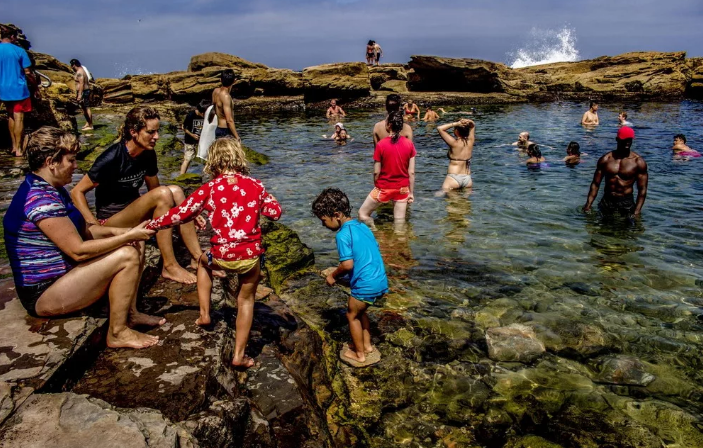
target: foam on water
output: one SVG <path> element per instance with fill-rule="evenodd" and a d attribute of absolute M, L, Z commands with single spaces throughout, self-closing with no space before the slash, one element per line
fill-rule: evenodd
<path fill-rule="evenodd" d="M 542 64 L 561 62 L 572 62 L 580 60 L 579 53 L 576 47 L 576 42 L 575 29 L 571 28 L 565 26 L 559 30 L 545 30 L 534 28 L 530 31 L 527 43 L 512 54 L 513 61 L 509 65 L 513 68 L 518 68 Z"/>

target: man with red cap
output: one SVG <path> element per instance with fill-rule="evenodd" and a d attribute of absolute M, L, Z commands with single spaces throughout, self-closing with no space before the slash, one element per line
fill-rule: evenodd
<path fill-rule="evenodd" d="M 648 178 L 647 164 L 642 157 L 630 150 L 635 134 L 632 128 L 625 126 L 619 128 L 616 139 L 617 143 L 617 149 L 606 154 L 599 159 L 590 188 L 584 211 L 588 212 L 597 196 L 601 181 L 605 176 L 605 187 L 603 196 L 598 207 L 602 214 L 609 214 L 619 213 L 626 216 L 639 216 L 647 194 Z M 637 186 L 637 198 L 636 203 L 633 196 L 635 182 Z"/>

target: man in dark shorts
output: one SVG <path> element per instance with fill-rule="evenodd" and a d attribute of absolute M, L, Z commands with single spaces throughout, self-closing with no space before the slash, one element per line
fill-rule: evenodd
<path fill-rule="evenodd" d="M 605 177 L 606 184 L 604 194 L 599 204 L 599 209 L 603 215 L 612 215 L 616 213 L 629 217 L 640 215 L 646 197 L 648 184 L 648 176 L 647 165 L 643 158 L 630 150 L 635 134 L 632 128 L 624 126 L 618 129 L 617 138 L 617 149 L 606 154 L 599 159 L 590 188 L 587 200 L 583 210 L 588 212 L 597 196 L 601 181 Z M 636 203 L 633 196 L 635 182 L 637 186 L 637 198 Z"/>
<path fill-rule="evenodd" d="M 0 25 L 0 100 L 6 105 L 8 116 L 8 125 L 12 143 L 12 151 L 17 158 L 22 156 L 24 125 L 24 114 L 32 111 L 32 107 L 27 78 L 32 76 L 30 68 L 31 62 L 27 52 L 15 44 L 17 39 L 17 30 L 4 25 Z"/>
<path fill-rule="evenodd" d="M 231 97 L 231 90 L 235 80 L 235 72 L 231 69 L 225 69 L 221 74 L 221 80 L 222 86 L 214 89 L 212 95 L 212 103 L 215 107 L 215 111 L 218 118 L 218 124 L 214 134 L 216 138 L 232 137 L 241 141 L 235 127 L 233 116 L 233 101 Z"/>
<path fill-rule="evenodd" d="M 74 79 L 76 94 L 76 100 L 81 107 L 86 120 L 86 123 L 82 129 L 84 131 L 89 130 L 93 130 L 93 125 L 92 114 L 90 108 L 90 95 L 91 93 L 89 81 L 89 77 L 79 61 L 73 58 L 70 62 L 71 68 L 75 71 Z"/>
<path fill-rule="evenodd" d="M 120 133 L 121 140 L 108 148 L 99 156 L 89 171 L 70 192 L 76 208 L 80 211 L 88 225 L 102 225 L 121 228 L 131 228 L 146 220 L 159 217 L 186 199 L 183 192 L 178 186 L 159 186 L 157 161 L 154 149 L 159 136 L 159 113 L 151 107 L 139 106 L 132 109 L 127 115 Z M 196 276 L 179 265 L 174 254 L 172 235 L 172 230 L 164 229 L 157 233 L 156 238 L 163 260 L 162 277 L 186 284 L 196 283 Z M 184 242 L 194 260 L 199 259 L 202 254 L 193 222 L 179 226 L 181 235 Z M 85 195 L 95 188 L 97 218 L 92 214 Z M 139 189 L 145 182 L 148 190 L 146 194 L 140 195 Z"/>

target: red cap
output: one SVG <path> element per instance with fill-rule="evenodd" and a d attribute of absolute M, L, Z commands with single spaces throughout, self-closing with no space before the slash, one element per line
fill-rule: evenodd
<path fill-rule="evenodd" d="M 632 128 L 625 126 L 621 126 L 623 127 L 620 127 L 617 133 L 617 137 L 616 138 L 621 140 L 628 139 L 633 139 L 635 138 L 635 134 L 633 129 Z"/>

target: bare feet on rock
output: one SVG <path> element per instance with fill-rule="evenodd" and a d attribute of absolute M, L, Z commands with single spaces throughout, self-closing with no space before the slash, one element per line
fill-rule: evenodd
<path fill-rule="evenodd" d="M 140 325 L 149 326 L 160 326 L 166 323 L 166 319 L 162 317 L 158 316 L 153 316 L 146 314 L 138 312 L 134 312 L 130 314 L 128 324 L 131 328 L 132 327 Z"/>
<path fill-rule="evenodd" d="M 195 321 L 196 324 L 202 326 L 206 326 L 211 324 L 211 320 L 210 315 L 203 315 L 201 314 L 199 318 Z"/>
<path fill-rule="evenodd" d="M 181 283 L 186 284 L 193 284 L 197 282 L 197 277 L 193 273 L 189 272 L 185 269 L 178 265 L 171 265 L 173 266 L 164 267 L 162 271 L 162 277 L 171 280 Z"/>
<path fill-rule="evenodd" d="M 115 334 L 108 330 L 107 342 L 107 346 L 113 348 L 129 348 L 140 349 L 149 347 L 157 344 L 159 340 L 158 336 L 153 336 L 138 332 L 128 328 L 126 328 L 119 333 Z"/>
<path fill-rule="evenodd" d="M 364 351 L 367 354 L 369 354 L 375 351 L 376 350 L 375 346 L 371 346 L 370 348 L 365 348 Z M 353 343 L 349 342 L 348 345 L 349 350 L 356 352 L 354 351 L 356 351 L 354 346 Z"/>
<path fill-rule="evenodd" d="M 232 365 L 235 369 L 239 369 L 244 370 L 254 366 L 255 363 L 254 359 L 251 358 L 247 356 L 243 356 L 241 360 L 232 359 Z"/>
<path fill-rule="evenodd" d="M 360 363 L 364 363 L 366 361 L 366 357 L 364 356 L 359 356 L 356 351 L 349 349 L 344 352 L 342 356 L 349 359 Z"/>

